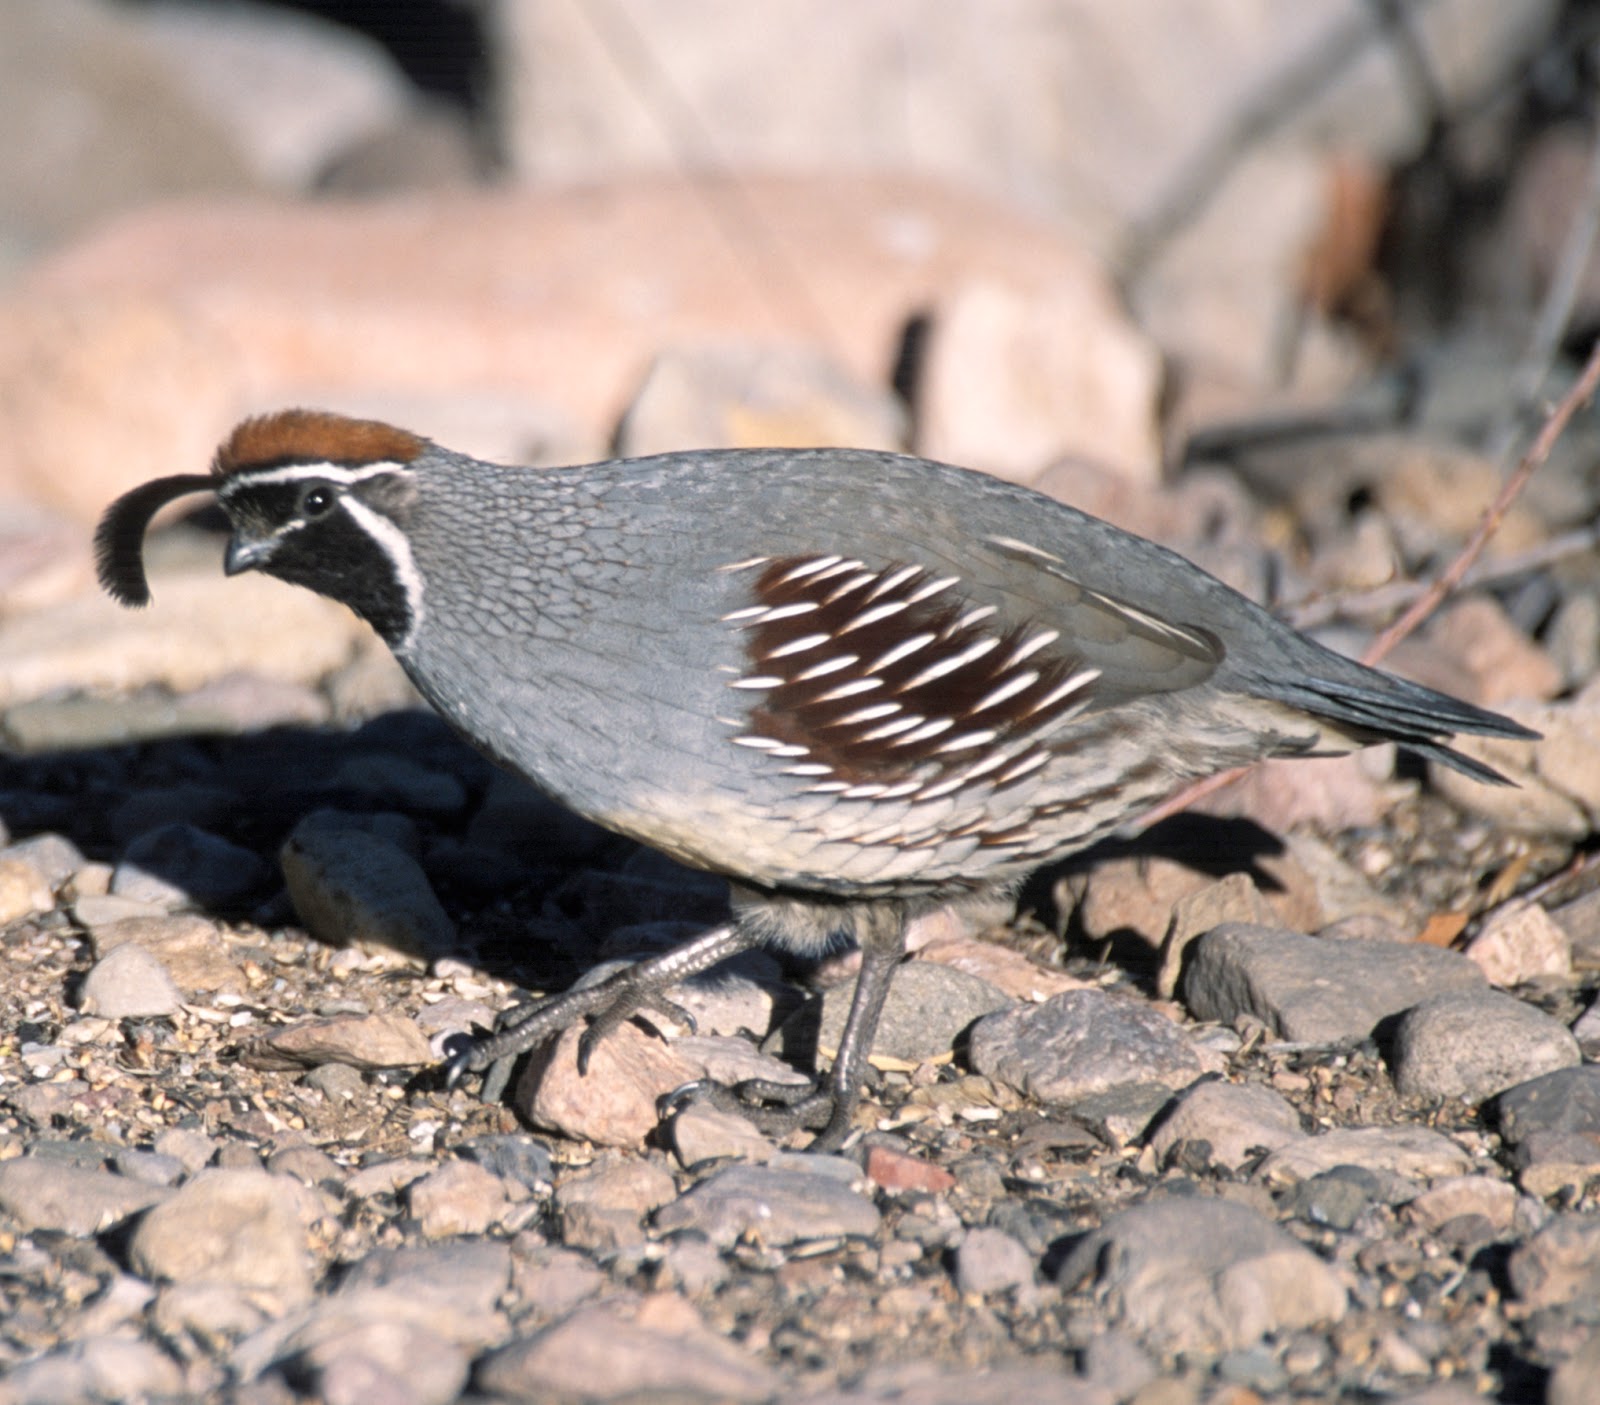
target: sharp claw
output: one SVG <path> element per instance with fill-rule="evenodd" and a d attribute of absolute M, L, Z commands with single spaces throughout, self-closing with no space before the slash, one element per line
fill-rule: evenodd
<path fill-rule="evenodd" d="M 658 1118 L 664 1120 L 680 1111 L 690 1102 L 703 1095 L 709 1090 L 719 1086 L 706 1079 L 697 1079 L 685 1083 L 657 1098 L 656 1109 Z"/>
<path fill-rule="evenodd" d="M 446 1057 L 442 1067 L 444 1085 L 447 1090 L 453 1090 L 465 1074 L 471 1071 L 471 1061 L 476 1049 L 476 1042 L 469 1036 L 463 1033 L 449 1035 L 443 1046 Z"/>

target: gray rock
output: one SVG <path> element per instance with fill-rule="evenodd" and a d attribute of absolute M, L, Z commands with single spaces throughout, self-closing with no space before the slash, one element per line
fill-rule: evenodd
<path fill-rule="evenodd" d="M 1397 1126 L 1339 1129 L 1292 1142 L 1271 1153 L 1256 1170 L 1256 1177 L 1268 1184 L 1293 1183 L 1345 1165 L 1418 1180 L 1465 1174 L 1472 1168 L 1471 1156 L 1450 1138 L 1427 1127 L 1401 1125 Z"/>
<path fill-rule="evenodd" d="M 1483 973 L 1460 954 L 1420 944 L 1323 940 L 1269 927 L 1227 923 L 1196 941 L 1181 983 L 1181 996 L 1196 1018 L 1231 1023 L 1241 1015 L 1254 1016 L 1285 1040 L 1324 1043 L 1350 1042 L 1367 1038 L 1381 1021 L 1436 993 L 1486 988 Z"/>
<path fill-rule="evenodd" d="M 92 1236 L 166 1200 L 170 1192 L 162 1188 L 96 1169 L 71 1165 L 51 1157 L 23 1156 L 0 1163 L 0 1206 L 26 1229 L 54 1230 L 81 1237 Z"/>
<path fill-rule="evenodd" d="M 1209 1148 L 1213 1165 L 1236 1170 L 1262 1151 L 1270 1151 L 1304 1137 L 1298 1113 L 1281 1095 L 1262 1085 L 1209 1081 L 1197 1084 L 1182 1094 L 1151 1135 L 1150 1145 L 1165 1161 L 1182 1142 L 1205 1143 Z"/>
<path fill-rule="evenodd" d="M 870 1236 L 876 1232 L 881 1218 L 874 1204 L 855 1189 L 850 1179 L 829 1169 L 792 1169 L 776 1166 L 736 1166 L 720 1172 L 656 1212 L 655 1225 L 661 1232 L 697 1231 L 719 1247 L 730 1247 L 746 1233 L 756 1233 L 764 1243 L 776 1246 L 848 1235 Z M 850 1165 L 848 1176 L 859 1175 L 858 1169 Z"/>
<path fill-rule="evenodd" d="M 1502 1136 L 1514 1146 L 1536 1132 L 1570 1132 L 1600 1135 L 1600 1066 L 1585 1065 L 1548 1073 L 1503 1091 L 1496 1100 L 1496 1110 Z"/>
<path fill-rule="evenodd" d="M 1122 1147 L 1144 1136 L 1152 1123 L 1173 1100 L 1172 1090 L 1162 1083 L 1121 1083 L 1103 1091 L 1075 1100 L 1068 1105 L 1072 1117 L 1090 1130 L 1110 1147 Z"/>
<path fill-rule="evenodd" d="M 440 1332 L 452 1341 L 471 1342 L 483 1339 L 486 1331 L 493 1332 L 492 1319 L 512 1276 L 512 1252 L 507 1244 L 490 1240 L 464 1240 L 433 1245 L 409 1245 L 402 1248 L 373 1250 L 350 1268 L 340 1282 L 336 1296 L 347 1299 L 359 1296 L 370 1301 L 378 1295 L 412 1304 L 428 1312 Z"/>
<path fill-rule="evenodd" d="M 1395 1033 L 1392 1064 L 1397 1089 L 1408 1096 L 1481 1100 L 1535 1077 L 1581 1063 L 1582 1055 L 1576 1039 L 1565 1026 L 1533 1007 L 1497 991 L 1481 990 L 1438 994 L 1422 1001 L 1402 1015 Z"/>
<path fill-rule="evenodd" d="M 1080 1240 L 1062 1262 L 1056 1279 L 1069 1290 L 1090 1279 L 1117 1319 L 1151 1345 L 1163 1351 L 1212 1353 L 1250 1349 L 1268 1335 L 1339 1321 L 1346 1309 L 1346 1292 L 1335 1271 L 1262 1216 L 1231 1202 L 1173 1197 L 1151 1201 L 1118 1214 Z"/>
<path fill-rule="evenodd" d="M 726 1110 L 692 1099 L 679 1109 L 670 1120 L 669 1131 L 673 1151 L 682 1166 L 689 1168 L 710 1161 L 728 1159 L 761 1162 L 770 1160 L 777 1152 L 775 1144 L 748 1119 L 733 1111 Z"/>
<path fill-rule="evenodd" d="M 105 1334 L 73 1342 L 32 1361 L 22 1363 L 9 1372 L 0 1393 L 6 1400 L 28 1405 L 76 1405 L 80 1402 L 100 1401 L 171 1400 L 184 1395 L 184 1376 L 177 1363 L 154 1343 Z"/>
<path fill-rule="evenodd" d="M 509 1205 L 507 1189 L 499 1177 L 470 1161 L 452 1160 L 407 1186 L 407 1205 L 427 1238 L 482 1234 L 497 1222 Z"/>
<path fill-rule="evenodd" d="M 1017 1240 L 1000 1229 L 976 1228 L 967 1233 L 955 1251 L 954 1278 L 959 1293 L 980 1295 L 1032 1287 L 1035 1280 L 1035 1261 L 1033 1255 Z"/>
<path fill-rule="evenodd" d="M 480 1165 L 505 1181 L 518 1185 L 535 1194 L 548 1194 L 554 1181 L 554 1174 L 550 1151 L 543 1143 L 529 1136 L 520 1134 L 485 1134 L 459 1144 L 456 1148 L 457 1154 Z"/>
<path fill-rule="evenodd" d="M 300 1211 L 300 1193 L 293 1183 L 261 1171 L 217 1169 L 201 1173 L 144 1216 L 129 1242 L 129 1261 L 144 1277 L 183 1283 L 211 1280 L 269 1295 L 285 1306 L 307 1301 L 312 1291 L 310 1258 Z"/>
<path fill-rule="evenodd" d="M 863 384 L 821 353 L 808 348 L 708 345 L 666 348 L 657 356 L 619 427 L 617 452 L 629 456 L 693 449 L 747 446 L 776 431 L 786 443 L 847 443 L 864 448 L 904 449 L 908 432 L 904 407 L 890 391 Z"/>
<path fill-rule="evenodd" d="M 1363 1214 L 1377 1203 L 1380 1187 L 1378 1177 L 1372 1172 L 1360 1166 L 1340 1165 L 1310 1177 L 1293 1186 L 1283 1200 L 1283 1208 L 1308 1223 L 1343 1231 L 1351 1230 Z"/>
<path fill-rule="evenodd" d="M 477 1363 L 475 1385 L 486 1394 L 514 1401 L 544 1402 L 553 1399 L 611 1400 L 620 1398 L 709 1399 L 733 1401 L 765 1401 L 777 1397 L 781 1383 L 771 1370 L 701 1322 L 692 1308 L 681 1299 L 659 1295 L 643 1303 L 611 1302 L 580 1308 L 559 1323 L 531 1337 L 511 1342 Z"/>
<path fill-rule="evenodd" d="M 197 904 L 206 906 L 238 902 L 264 887 L 271 874 L 257 854 L 190 824 L 172 824 L 145 832 L 129 842 L 111 880 L 111 894 L 172 908 Z"/>
<path fill-rule="evenodd" d="M 914 1064 L 948 1054 L 961 1034 L 982 1017 L 1011 1005 L 1010 998 L 986 982 L 951 967 L 916 961 L 902 963 L 896 971 L 873 1044 L 873 1053 Z M 803 1067 L 811 1066 L 818 1050 L 829 1058 L 836 1052 L 855 989 L 853 982 L 826 991 L 820 999 L 794 1012 L 763 1047 Z"/>
<path fill-rule="evenodd" d="M 0 847 L 0 861 L 13 860 L 26 864 L 52 889 L 58 888 L 76 873 L 88 860 L 74 842 L 59 834 L 46 832 Z"/>
<path fill-rule="evenodd" d="M 203 1132 L 190 1128 L 177 1127 L 164 1130 L 155 1138 L 153 1149 L 157 1154 L 174 1157 L 181 1163 L 186 1173 L 192 1175 L 207 1165 L 217 1153 L 217 1143 Z"/>
<path fill-rule="evenodd" d="M 174 1186 L 187 1173 L 184 1164 L 178 1157 L 150 1151 L 124 1148 L 114 1153 L 113 1162 L 119 1174 L 146 1185 L 161 1187 Z"/>
<path fill-rule="evenodd" d="M 179 823 L 192 825 L 203 829 L 226 822 L 241 803 L 239 794 L 231 788 L 211 784 L 190 783 L 174 786 L 142 789 L 129 796 L 112 814 L 110 822 L 112 837 L 124 843 L 151 830 Z"/>
<path fill-rule="evenodd" d="M 570 1246 L 605 1251 L 644 1239 L 643 1219 L 678 1195 L 676 1182 L 669 1171 L 653 1161 L 623 1160 L 599 1166 L 560 1185 L 554 1201 L 564 1240 Z"/>
<path fill-rule="evenodd" d="M 342 1015 L 304 1021 L 277 1029 L 252 1047 L 252 1061 L 258 1066 L 278 1068 L 314 1067 L 329 1062 L 364 1070 L 421 1067 L 434 1060 L 427 1040 L 408 1015 L 380 1013 L 368 1015 Z"/>
<path fill-rule="evenodd" d="M 982 1020 L 971 1032 L 970 1057 L 974 1070 L 1045 1102 L 1065 1103 L 1127 1083 L 1158 1083 L 1172 1089 L 1187 1087 L 1208 1070 L 1206 1062 L 1178 1026 L 1149 1007 L 1096 990 L 1066 991 L 1039 1005 L 1017 1006 Z"/>
<path fill-rule="evenodd" d="M 136 944 L 130 943 L 116 947 L 94 964 L 85 977 L 80 992 L 79 1004 L 84 1013 L 112 1019 L 160 1017 L 173 1014 L 182 1006 L 183 997 L 159 958 L 148 950 Z"/>
<path fill-rule="evenodd" d="M 539 1320 L 549 1321 L 563 1316 L 583 1302 L 595 1296 L 608 1282 L 607 1276 L 586 1256 L 572 1249 L 540 1244 L 528 1251 L 515 1253 L 512 1265 L 512 1290 L 518 1303 Z"/>
<path fill-rule="evenodd" d="M 447 817 L 460 813 L 466 806 L 467 794 L 463 783 L 454 776 L 427 767 L 392 753 L 368 753 L 352 756 L 340 763 L 328 782 L 331 789 L 354 791 L 368 802 L 407 814 L 419 813 Z"/>
<path fill-rule="evenodd" d="M 391 843 L 358 829 L 336 829 L 320 824 L 298 826 L 280 850 L 280 862 L 295 910 L 312 935 L 331 945 L 382 949 L 425 961 L 456 948 L 456 930 L 415 859 Z"/>
<path fill-rule="evenodd" d="M 469 1354 L 414 1314 L 368 1312 L 337 1300 L 319 1304 L 309 1320 L 292 1333 L 272 1364 L 320 1402 L 330 1405 L 446 1405 L 458 1399 L 469 1377 Z"/>
<path fill-rule="evenodd" d="M 179 989 L 210 994 L 222 991 L 242 993 L 247 982 L 241 969 L 231 957 L 220 925 L 198 914 L 173 913 L 154 916 L 132 916 L 112 921 L 97 920 L 90 929 L 96 954 L 102 957 L 126 945 L 139 947 L 157 959 Z"/>
<path fill-rule="evenodd" d="M 1515 1296 L 1530 1309 L 1559 1306 L 1581 1299 L 1592 1302 L 1600 1292 L 1600 1218 L 1570 1212 L 1557 1217 L 1512 1252 L 1506 1268 Z"/>

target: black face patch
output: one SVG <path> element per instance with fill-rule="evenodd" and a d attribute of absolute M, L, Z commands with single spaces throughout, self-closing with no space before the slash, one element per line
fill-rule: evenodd
<path fill-rule="evenodd" d="M 369 622 L 392 648 L 405 639 L 416 620 L 401 561 L 396 559 L 391 544 L 369 529 L 373 521 L 389 525 L 393 520 L 373 499 L 392 508 L 406 493 L 383 475 L 354 484 L 319 477 L 255 482 L 240 474 L 228 483 L 218 497 L 235 530 L 235 542 L 267 546 L 251 564 L 261 571 L 344 603 Z M 351 498 L 360 506 L 352 511 Z"/>

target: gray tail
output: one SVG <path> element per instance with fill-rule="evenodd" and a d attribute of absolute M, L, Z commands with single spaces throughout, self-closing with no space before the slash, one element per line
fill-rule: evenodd
<path fill-rule="evenodd" d="M 1269 680 L 1260 689 L 1262 694 L 1376 740 L 1390 740 L 1485 783 L 1509 784 L 1497 771 L 1446 746 L 1440 738 L 1458 733 L 1537 741 L 1540 734 L 1508 718 L 1394 676 L 1369 670 L 1370 682 L 1312 676 L 1296 680 Z"/>

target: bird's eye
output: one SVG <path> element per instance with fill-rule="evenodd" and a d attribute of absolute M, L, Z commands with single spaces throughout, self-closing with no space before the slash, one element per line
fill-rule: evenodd
<path fill-rule="evenodd" d="M 319 485 L 308 487 L 301 495 L 299 505 L 300 514 L 307 518 L 315 518 L 324 515 L 334 507 L 335 494 L 329 487 Z"/>

